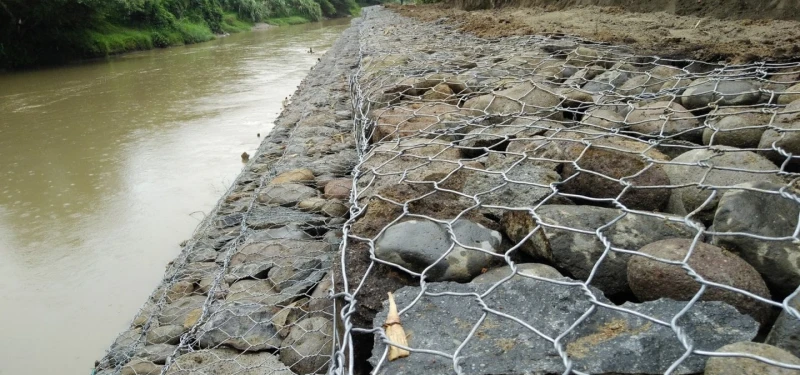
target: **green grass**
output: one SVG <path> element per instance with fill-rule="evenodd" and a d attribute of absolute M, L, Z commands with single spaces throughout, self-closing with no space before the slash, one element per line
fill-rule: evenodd
<path fill-rule="evenodd" d="M 223 17 L 223 21 L 221 25 L 223 31 L 227 33 L 236 33 L 241 32 L 248 31 L 252 29 L 253 23 L 241 20 L 237 17 L 236 13 L 228 12 Z"/>
<path fill-rule="evenodd" d="M 356 5 L 350 8 L 349 11 L 351 16 L 354 17 L 360 17 L 361 13 L 361 8 L 360 6 L 356 4 Z"/>
<path fill-rule="evenodd" d="M 116 54 L 137 50 L 152 49 L 154 46 L 152 32 L 145 30 L 139 30 L 116 26 L 108 25 L 99 30 L 92 30 L 87 32 L 86 37 L 83 42 L 85 51 L 91 56 L 100 56 Z"/>
<path fill-rule="evenodd" d="M 138 29 L 107 24 L 97 29 L 87 31 L 82 39 L 82 47 L 80 48 L 87 57 L 96 57 L 119 54 L 127 52 L 202 42 L 213 39 L 214 35 L 204 23 L 193 23 L 184 20 L 176 23 L 174 28 L 168 28 L 156 29 L 152 28 Z M 231 30 L 241 26 L 235 23 Z"/>
<path fill-rule="evenodd" d="M 290 16 L 286 17 L 268 18 L 265 23 L 278 26 L 293 25 L 302 24 L 311 22 L 311 21 L 301 16 Z"/>

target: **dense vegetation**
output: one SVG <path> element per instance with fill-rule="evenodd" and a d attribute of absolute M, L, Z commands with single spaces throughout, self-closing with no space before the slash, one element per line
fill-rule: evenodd
<path fill-rule="evenodd" d="M 293 23 L 319 20 L 324 17 L 338 17 L 348 15 L 358 10 L 358 5 L 352 0 L 0 0 L 0 69 L 57 63 L 82 58 L 103 56 L 128 51 L 200 42 L 212 39 L 215 34 L 235 32 L 248 29 L 252 23 L 273 20 L 277 23 Z"/>

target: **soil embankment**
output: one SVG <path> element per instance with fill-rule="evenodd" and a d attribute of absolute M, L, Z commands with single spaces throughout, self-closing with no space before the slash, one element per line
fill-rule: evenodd
<path fill-rule="evenodd" d="M 397 7 L 398 13 L 427 21 L 432 21 L 444 18 L 464 31 L 486 38 L 493 38 L 516 35 L 572 35 L 599 42 L 630 45 L 641 54 L 656 55 L 666 58 L 693 59 L 705 61 L 739 63 L 762 61 L 795 61 L 800 55 L 800 5 L 781 2 L 744 1 L 736 2 L 703 0 L 699 3 L 695 1 L 645 2 L 633 1 L 533 1 L 505 2 L 492 6 L 472 6 L 467 2 L 418 6 Z"/>

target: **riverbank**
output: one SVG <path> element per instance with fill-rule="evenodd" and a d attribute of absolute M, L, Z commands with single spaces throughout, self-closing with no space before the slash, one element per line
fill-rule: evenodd
<path fill-rule="evenodd" d="M 800 271 L 790 260 L 800 255 L 795 230 L 800 213 L 796 185 L 800 148 L 792 134 L 797 126 L 800 63 L 730 65 L 689 59 L 667 59 L 641 53 L 634 44 L 609 45 L 566 35 L 498 35 L 487 39 L 462 30 L 462 19 L 452 15 L 409 18 L 377 6 L 365 12 L 310 73 L 255 158 L 259 169 L 248 168 L 169 270 L 165 282 L 101 362 L 100 367 L 179 374 L 224 373 L 257 366 L 260 373 L 302 374 L 323 373 L 332 366 L 341 373 L 409 374 L 444 373 L 509 374 L 582 372 L 604 374 L 725 373 L 726 366 L 751 367 L 715 356 L 714 352 L 744 352 L 800 368 L 793 318 L 782 303 L 800 284 Z M 387 345 L 387 326 L 408 341 L 409 357 L 400 356 Z M 401 316 L 389 317 L 388 292 L 395 294 Z"/>
<path fill-rule="evenodd" d="M 275 123 L 274 127 L 231 187 L 189 240 L 184 243 L 181 255 L 169 266 L 163 282 L 136 316 L 129 329 L 118 338 L 96 368 L 97 374 L 126 373 L 146 374 L 164 371 L 169 374 L 202 373 L 235 373 L 244 368 L 271 368 L 277 373 L 313 373 L 329 365 L 333 344 L 333 309 L 327 294 L 332 278 L 330 270 L 342 237 L 341 228 L 349 213 L 347 202 L 352 179 L 348 177 L 357 158 L 352 130 L 352 108 L 349 98 L 349 76 L 358 62 L 357 29 L 349 28 L 337 41 L 303 81 Z"/>
<path fill-rule="evenodd" d="M 47 2 L 30 6 L 14 3 L 3 5 L 5 11 L 0 13 L 0 70 L 15 70 L 58 65 L 72 62 L 106 57 L 130 52 L 205 42 L 218 36 L 250 30 L 259 22 L 277 25 L 292 25 L 357 15 L 360 8 L 354 0 L 292 0 L 288 1 L 258 0 L 209 0 L 188 4 L 172 0 L 147 0 L 139 2 L 121 0 L 117 2 L 92 1 L 80 2 Z"/>

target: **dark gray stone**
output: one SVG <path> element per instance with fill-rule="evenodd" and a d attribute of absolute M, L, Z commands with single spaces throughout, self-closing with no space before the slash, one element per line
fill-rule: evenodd
<path fill-rule="evenodd" d="M 161 365 L 165 364 L 166 360 L 169 356 L 173 355 L 178 347 L 177 345 L 163 344 L 156 344 L 154 345 L 149 345 L 142 347 L 136 352 L 135 357 L 144 359 L 153 363 Z"/>
<path fill-rule="evenodd" d="M 715 103 L 719 106 L 739 106 L 757 104 L 761 98 L 760 88 L 757 82 L 744 80 L 709 80 L 704 77 L 693 82 L 685 90 L 681 99 L 683 106 L 691 110 L 696 109 L 705 108 L 711 103 Z"/>
<path fill-rule="evenodd" d="M 165 325 L 149 329 L 147 332 L 147 344 L 179 344 L 181 335 L 185 332 L 183 325 L 183 321 L 180 325 Z"/>
<path fill-rule="evenodd" d="M 506 210 L 498 208 L 490 208 L 484 206 L 519 207 L 532 207 L 553 193 L 549 186 L 554 183 L 560 182 L 561 176 L 551 169 L 536 165 L 527 159 L 517 164 L 508 161 L 503 165 L 494 165 L 494 171 L 467 170 L 462 171 L 466 180 L 461 192 L 468 195 L 477 196 L 481 203 L 484 211 L 500 216 Z M 500 173 L 505 171 L 505 177 Z"/>
<path fill-rule="evenodd" d="M 778 165 L 783 164 L 787 157 L 776 151 L 779 149 L 786 153 L 795 155 L 792 161 L 793 165 L 798 163 L 797 156 L 800 152 L 800 100 L 789 104 L 776 115 L 775 120 L 770 129 L 766 130 L 763 134 L 758 144 L 759 154 L 763 155 Z"/>
<path fill-rule="evenodd" d="M 162 309 L 158 320 L 161 325 L 177 325 L 182 326 L 188 314 L 193 310 L 201 308 L 205 304 L 207 297 L 205 296 L 195 295 L 178 299 L 177 301 L 165 305 Z"/>
<path fill-rule="evenodd" d="M 684 224 L 682 218 L 666 215 L 669 220 L 647 215 L 628 213 L 612 225 L 606 226 L 624 213 L 622 210 L 589 206 L 545 205 L 536 210 L 536 214 L 540 217 L 541 223 L 572 228 L 568 230 L 544 226 L 542 230 L 537 230 L 519 249 L 538 260 L 546 261 L 582 280 L 587 280 L 593 268 L 604 252 L 605 247 L 600 239 L 593 233 L 599 228 L 604 227 L 603 233 L 613 247 L 637 252 L 644 245 L 667 238 L 693 238 L 697 231 Z M 630 292 L 627 277 L 627 263 L 630 255 L 611 250 L 598 269 L 590 283 L 609 295 Z M 517 211 L 505 213 L 502 223 L 509 238 L 516 242 L 521 241 L 539 225 L 528 212 Z"/>
<path fill-rule="evenodd" d="M 711 186 L 728 187 L 742 183 L 753 181 L 767 181 L 779 183 L 783 180 L 775 174 L 758 173 L 768 171 L 777 171 L 778 167 L 765 158 L 755 153 L 727 146 L 718 146 L 714 148 L 691 150 L 673 159 L 673 163 L 666 164 L 662 167 L 669 177 L 671 185 L 700 184 Z M 708 204 L 704 204 L 712 193 L 713 189 L 701 188 L 697 186 L 687 186 L 673 189 L 666 211 L 673 214 L 684 216 L 704 205 L 700 211 L 696 213 L 695 218 L 706 222 L 712 219 L 721 195 L 720 191 Z M 701 162 L 709 164 L 709 167 L 696 165 Z"/>
<path fill-rule="evenodd" d="M 278 185 L 270 185 L 260 192 L 258 196 L 258 201 L 262 203 L 282 205 L 295 204 L 301 200 L 317 196 L 319 193 L 317 190 L 307 186 L 299 184 L 282 184 Z"/>
<path fill-rule="evenodd" d="M 583 90 L 593 93 L 598 93 L 604 91 L 612 91 L 622 86 L 627 81 L 631 78 L 628 72 L 617 70 L 609 70 L 593 78 L 583 86 Z"/>
<path fill-rule="evenodd" d="M 590 373 L 639 374 L 662 374 L 686 351 L 671 329 L 633 315 L 598 307 L 560 342 L 574 364 L 574 370 Z M 465 373 L 518 375 L 564 373 L 565 367 L 553 343 L 511 320 L 490 313 L 460 353 L 458 364 Z M 482 299 L 488 307 L 510 315 L 530 325 L 546 336 L 554 338 L 560 335 L 594 305 L 580 286 L 565 286 L 546 281 L 519 278 L 502 284 Z M 479 321 L 484 311 L 473 294 L 457 296 L 447 294 L 434 297 L 427 294 L 400 317 L 411 348 L 437 350 L 452 354 Z M 759 325 L 748 316 L 740 314 L 732 307 L 720 302 L 699 302 L 677 322 L 692 340 L 695 350 L 714 350 L 729 343 L 754 339 Z M 382 363 L 380 374 L 404 375 L 453 373 L 453 360 L 424 353 L 412 353 L 410 357 Z M 684 308 L 685 302 L 661 300 L 639 304 L 627 303 L 620 307 L 667 321 Z M 426 293 L 483 293 L 492 284 L 428 283 Z M 676 374 L 692 374 L 702 372 L 707 357 L 692 355 L 678 366 Z M 404 287 L 395 293 L 399 309 L 407 308 L 421 291 L 419 287 Z M 377 335 L 370 362 L 375 366 L 385 347 Z M 386 318 L 387 303 L 374 319 L 374 327 L 379 330 Z M 609 303 L 597 289 L 589 288 L 601 303 Z"/>
<path fill-rule="evenodd" d="M 101 362 L 102 367 L 111 367 L 128 362 L 134 355 L 138 345 L 144 345 L 144 340 L 141 327 L 136 329 L 125 331 L 117 337 L 104 358 Z"/>
<path fill-rule="evenodd" d="M 542 278 L 555 279 L 563 278 L 563 275 L 553 267 L 544 264 L 534 263 L 523 263 L 521 264 L 516 264 L 516 274 L 513 278 L 514 280 L 526 277 L 521 275 L 525 275 L 534 276 Z M 510 265 L 492 269 L 482 274 L 471 281 L 473 283 L 495 283 L 504 279 L 512 274 L 512 270 Z"/>
<path fill-rule="evenodd" d="M 723 195 L 714 218 L 714 229 L 716 233 L 713 238 L 713 243 L 736 253 L 755 268 L 765 280 L 776 298 L 783 298 L 793 292 L 800 284 L 800 267 L 797 262 L 800 255 L 800 245 L 790 240 L 777 241 L 773 240 L 763 240 L 742 235 L 725 234 L 726 232 L 741 233 L 777 238 L 793 236 L 797 226 L 800 213 L 800 205 L 790 198 L 785 198 L 776 193 L 759 192 L 745 189 L 758 189 L 771 192 L 777 192 L 786 186 L 762 181 L 747 183 L 735 186 Z M 797 195 L 798 191 L 787 189 L 786 193 Z"/>
<path fill-rule="evenodd" d="M 785 350 L 796 356 L 800 356 L 800 319 L 796 318 L 785 309 L 782 310 L 767 337 L 765 343 L 772 345 Z M 788 302 L 790 307 L 800 311 L 800 296 L 796 296 Z"/>
<path fill-rule="evenodd" d="M 325 374 L 331 361 L 330 356 L 333 344 L 333 324 L 329 319 L 322 317 L 312 317 L 297 322 L 291 329 L 288 335 L 281 345 L 280 358 L 281 362 L 288 366 L 295 372 L 301 374 Z"/>
<path fill-rule="evenodd" d="M 280 362 L 277 356 L 268 352 L 252 353 L 242 353 L 236 350 L 224 348 L 200 350 L 185 354 L 177 358 L 175 362 L 170 366 L 165 375 L 228 375 L 232 374 L 243 375 L 257 375 L 261 374 L 280 375 L 296 375 L 291 370 Z"/>
<path fill-rule="evenodd" d="M 221 345 L 227 345 L 240 350 L 259 351 L 279 348 L 281 340 L 271 322 L 274 310 L 269 306 L 255 303 L 239 302 L 227 302 L 219 307 L 200 328 L 196 335 L 201 347 L 206 348 L 216 348 Z"/>
<path fill-rule="evenodd" d="M 456 244 L 450 253 L 441 262 L 435 263 L 454 244 L 445 226 L 428 220 L 412 220 L 392 225 L 376 241 L 375 256 L 379 259 L 396 264 L 415 272 L 422 272 L 428 267 L 436 263 L 425 275 L 431 280 L 438 281 L 442 280 L 466 282 L 478 275 L 483 268 L 490 266 L 495 256 L 491 255 L 499 252 L 502 239 L 501 234 L 467 220 L 460 219 L 451 225 L 456 239 L 461 245 L 475 247 L 485 250 L 487 252 L 465 248 Z"/>

